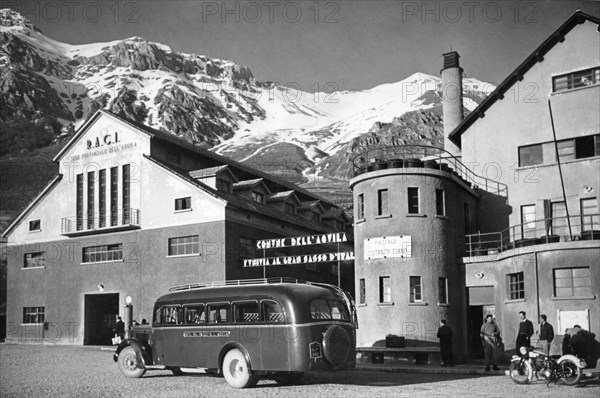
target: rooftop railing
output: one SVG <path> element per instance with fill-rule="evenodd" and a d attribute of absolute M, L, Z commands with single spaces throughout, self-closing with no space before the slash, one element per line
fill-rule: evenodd
<path fill-rule="evenodd" d="M 466 257 L 497 254 L 505 251 L 529 246 L 560 242 L 600 239 L 600 214 L 582 215 L 555 217 L 539 220 L 535 220 L 512 226 L 499 232 L 487 233 L 481 233 L 466 235 Z"/>
<path fill-rule="evenodd" d="M 358 155 L 352 160 L 354 176 L 368 172 L 386 169 L 409 168 L 418 168 L 435 169 L 451 173 L 463 180 L 466 184 L 475 189 L 480 189 L 490 193 L 508 198 L 508 190 L 506 185 L 497 181 L 475 174 L 457 158 L 442 148 L 424 145 L 400 145 L 372 148 Z"/>

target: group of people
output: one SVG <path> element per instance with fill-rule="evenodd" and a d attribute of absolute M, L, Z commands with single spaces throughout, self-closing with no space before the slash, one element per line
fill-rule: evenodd
<path fill-rule="evenodd" d="M 484 371 L 490 371 L 491 366 L 495 370 L 499 370 L 498 363 L 503 351 L 504 351 L 502 338 L 500 329 L 496 323 L 492 314 L 487 314 L 481 327 L 480 335 L 484 351 L 485 361 L 486 366 Z M 437 335 L 440 342 L 440 350 L 442 362 L 442 366 L 454 366 L 452 347 L 452 340 L 453 334 L 451 329 L 447 325 L 446 320 L 441 320 Z M 519 316 L 520 320 L 518 332 L 515 345 L 517 349 L 523 346 L 529 347 L 531 344 L 531 338 L 534 334 L 534 328 L 533 323 L 527 319 L 525 311 L 520 311 Z M 543 313 L 539 318 L 539 330 L 535 333 L 539 333 L 538 340 L 538 344 L 545 354 L 548 355 L 550 346 L 554 338 L 554 330 L 552 325 L 547 322 L 547 316 Z"/>

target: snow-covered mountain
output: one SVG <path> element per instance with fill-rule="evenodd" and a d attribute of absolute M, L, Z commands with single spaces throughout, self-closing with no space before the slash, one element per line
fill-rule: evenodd
<path fill-rule="evenodd" d="M 229 61 L 176 52 L 167 46 L 136 37 L 104 43 L 72 45 L 50 39 L 19 14 L 11 10 L 0 10 L 0 90 L 1 156 L 23 149 L 22 136 L 35 131 L 36 137 L 27 137 L 33 147 L 47 145 L 50 138 L 69 134 L 98 108 L 105 108 L 130 119 L 177 135 L 191 142 L 276 173 L 285 170 L 300 175 L 307 170 L 317 174 L 320 169 L 313 166 L 337 154 L 336 161 L 343 162 L 338 153 L 345 150 L 353 140 L 367 133 L 377 123 L 390 123 L 408 112 L 434 109 L 440 105 L 441 80 L 437 77 L 416 73 L 396 83 L 384 84 L 364 91 L 335 91 L 333 85 L 323 87 L 324 91 L 312 93 L 267 82 L 257 82 L 249 69 Z M 470 111 L 495 88 L 492 84 L 465 78 L 465 107 Z"/>

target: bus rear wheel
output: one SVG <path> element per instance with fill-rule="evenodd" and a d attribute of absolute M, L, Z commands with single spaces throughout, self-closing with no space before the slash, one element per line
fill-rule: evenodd
<path fill-rule="evenodd" d="M 252 374 L 249 366 L 243 353 L 238 349 L 233 349 L 228 351 L 224 358 L 222 367 L 224 378 L 231 387 L 236 388 L 243 388 L 250 387 L 256 384 L 257 379 Z"/>

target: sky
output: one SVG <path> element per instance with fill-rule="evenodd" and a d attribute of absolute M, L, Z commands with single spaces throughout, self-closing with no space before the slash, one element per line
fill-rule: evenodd
<path fill-rule="evenodd" d="M 228 59 L 250 68 L 258 80 L 298 85 L 304 91 L 325 90 L 365 90 L 382 84 L 397 82 L 416 72 L 439 76 L 443 53 L 453 50 L 459 52 L 461 64 L 467 76 L 498 84 L 578 9 L 600 18 L 600 1 L 527 1 L 507 0 L 485 1 L 468 0 L 446 1 L 344 0 L 331 1 L 325 0 L 254 0 L 229 1 L 177 0 L 66 0 L 10 1 L 0 0 L 0 8 L 12 8 L 21 13 L 48 36 L 56 40 L 72 44 L 80 44 L 109 41 L 135 36 L 168 45 L 178 52 L 201 54 L 213 58 Z"/>

